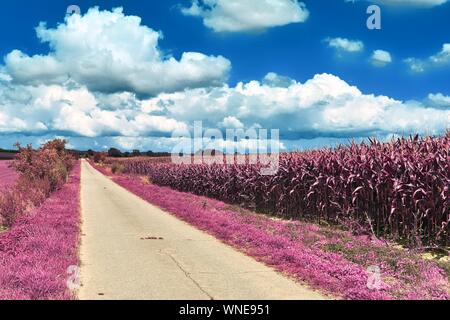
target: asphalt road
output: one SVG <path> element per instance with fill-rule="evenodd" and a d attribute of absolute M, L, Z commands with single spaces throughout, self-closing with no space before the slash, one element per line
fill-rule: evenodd
<path fill-rule="evenodd" d="M 81 253 L 81 272 L 82 286 L 78 293 L 79 299 L 143 299 L 147 300 L 184 299 L 202 300 L 247 299 L 323 299 L 323 296 L 292 280 L 276 272 L 272 269 L 222 243 L 213 237 L 200 231 L 134 195 L 116 184 L 83 161 L 81 177 L 82 236 Z"/>

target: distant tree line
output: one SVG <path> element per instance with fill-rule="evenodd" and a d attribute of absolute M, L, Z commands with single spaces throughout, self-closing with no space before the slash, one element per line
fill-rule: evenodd
<path fill-rule="evenodd" d="M 130 152 L 126 151 L 127 152 L 122 152 L 122 151 L 116 148 L 110 148 L 107 153 L 109 157 L 119 158 L 136 157 L 144 156 L 149 157 L 165 157 L 170 156 L 170 153 L 164 152 L 155 152 L 151 151 L 141 152 L 142 151 L 136 149 Z"/>
<path fill-rule="evenodd" d="M 20 151 L 16 150 L 8 150 L 0 148 L 0 153 L 7 153 L 16 154 Z"/>
<path fill-rule="evenodd" d="M 15 155 L 19 152 L 16 150 L 5 150 L 0 148 L 0 160 L 10 160 L 15 158 Z"/>

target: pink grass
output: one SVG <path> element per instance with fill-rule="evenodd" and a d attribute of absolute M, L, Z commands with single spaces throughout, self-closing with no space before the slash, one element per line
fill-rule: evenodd
<path fill-rule="evenodd" d="M 252 257 L 327 294 L 343 299 L 450 299 L 448 278 L 444 272 L 433 263 L 425 261 L 403 250 L 396 249 L 378 240 L 372 240 L 365 237 L 356 237 L 347 232 L 324 228 L 311 224 L 297 221 L 275 220 L 269 217 L 252 213 L 216 200 L 180 192 L 167 188 L 145 183 L 138 177 L 112 175 L 109 170 L 96 166 L 103 173 L 112 177 L 115 182 L 144 199 L 154 204 Z M 372 265 L 380 267 L 382 276 L 382 283 L 378 290 L 372 290 L 367 287 L 368 274 L 365 270 Z"/>
<path fill-rule="evenodd" d="M 16 181 L 18 177 L 18 174 L 13 168 L 9 168 L 12 163 L 12 161 L 0 161 L 0 192 L 5 189 L 13 185 Z"/>
<path fill-rule="evenodd" d="M 72 171 L 69 178 L 69 182 L 53 194 L 44 202 L 42 206 L 30 214 L 25 215 L 18 219 L 10 231 L 0 233 L 0 299 L 17 300 L 58 300 L 73 299 L 73 296 L 66 286 L 67 268 L 72 265 L 78 265 L 78 254 L 80 209 L 79 205 L 80 179 L 80 164 L 78 163 Z"/>

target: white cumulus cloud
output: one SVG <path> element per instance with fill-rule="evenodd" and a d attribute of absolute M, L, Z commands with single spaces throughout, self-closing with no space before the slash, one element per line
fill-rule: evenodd
<path fill-rule="evenodd" d="M 240 129 L 244 128 L 244 125 L 240 120 L 233 116 L 229 116 L 224 118 L 223 122 L 220 123 L 220 126 L 227 129 Z"/>
<path fill-rule="evenodd" d="M 328 45 L 328 46 L 342 51 L 351 52 L 358 52 L 363 50 L 364 48 L 364 44 L 362 41 L 356 40 L 350 40 L 346 38 L 336 37 L 338 38 L 329 38 L 325 39 L 325 41 Z"/>
<path fill-rule="evenodd" d="M 152 103 L 163 107 L 169 117 L 189 124 L 202 119 L 207 126 L 215 127 L 229 117 L 227 122 L 242 123 L 247 128 L 258 126 L 269 129 L 279 129 L 285 139 L 325 137 L 363 137 L 380 134 L 384 135 L 410 133 L 441 133 L 446 129 L 449 110 L 429 107 L 419 102 L 404 102 L 385 96 L 377 96 L 363 93 L 356 87 L 350 85 L 336 76 L 328 74 L 319 74 L 302 84 L 293 80 L 290 85 L 276 86 L 257 81 L 251 81 L 247 83 L 239 83 L 234 87 L 227 86 L 205 89 L 195 89 L 177 93 L 164 95 L 154 98 Z M 271 73 L 270 78 L 274 79 L 275 75 Z"/>
<path fill-rule="evenodd" d="M 304 3 L 294 0 L 193 0 L 191 6 L 181 8 L 182 14 L 190 16 L 201 17 L 205 26 L 217 32 L 231 32 L 254 31 L 263 30 L 268 28 L 303 22 L 307 20 L 309 13 Z"/>
<path fill-rule="evenodd" d="M 409 67 L 412 72 L 420 73 L 428 70 L 432 68 L 436 68 L 448 66 L 450 65 L 450 43 L 444 43 L 441 50 L 437 53 L 429 57 L 424 59 L 411 57 L 404 60 Z"/>
<path fill-rule="evenodd" d="M 4 134 L 13 134 L 18 133 L 31 135 L 52 134 L 64 134 L 70 136 L 97 137 L 104 136 L 119 136 L 168 135 L 174 130 L 181 130 L 186 128 L 185 124 L 163 115 L 157 115 L 144 110 L 141 101 L 131 94 L 111 95 L 107 97 L 90 92 L 86 87 L 72 84 L 58 85 L 45 85 L 33 86 L 15 85 L 2 81 L 0 85 L 0 132 Z M 115 103 L 104 105 L 108 101 L 115 101 Z"/>
<path fill-rule="evenodd" d="M 77 146 L 97 144 L 111 146 L 145 147 L 170 150 L 177 140 L 170 138 L 173 131 L 191 129 L 195 121 L 202 121 L 204 128 L 239 129 L 259 128 L 280 130 L 282 144 L 293 147 L 296 141 L 330 139 L 364 138 L 375 135 L 381 137 L 414 133 L 439 134 L 447 129 L 450 116 L 450 98 L 442 94 L 430 94 L 424 102 L 404 102 L 385 96 L 377 96 L 361 92 L 358 88 L 331 74 L 318 74 L 303 83 L 270 72 L 262 81 L 241 82 L 235 86 L 223 85 L 219 87 L 200 88 L 160 94 L 155 97 L 143 100 L 133 93 L 119 93 L 109 94 L 92 92 L 85 86 L 69 81 L 61 85 L 19 85 L 7 80 L 0 81 L 0 131 L 3 143 L 14 140 L 20 134 L 22 140 L 44 137 L 66 136 Z"/>
<path fill-rule="evenodd" d="M 429 102 L 434 106 L 438 108 L 449 109 L 450 109 L 450 96 L 443 95 L 442 93 L 437 93 L 435 94 L 429 94 L 428 97 Z"/>
<path fill-rule="evenodd" d="M 373 65 L 379 67 L 383 67 L 391 63 L 392 62 L 392 58 L 391 54 L 387 51 L 381 50 L 375 50 L 372 55 L 371 57 L 371 61 Z"/>
<path fill-rule="evenodd" d="M 101 11 L 97 8 L 91 8 L 84 16 L 76 15 L 67 16 L 65 22 L 52 29 L 41 23 L 36 29 L 38 38 L 43 42 L 49 44 L 51 50 L 48 55 L 38 55 L 30 56 L 16 49 L 5 57 L 6 70 L 16 83 L 36 85 L 45 84 L 60 84 L 68 79 L 72 79 L 94 91 L 109 93 L 114 92 L 129 91 L 144 95 L 155 95 L 162 92 L 171 92 L 190 88 L 219 85 L 227 78 L 232 63 L 222 56 L 209 56 L 195 52 L 184 52 L 179 59 L 165 56 L 158 46 L 158 41 L 162 37 L 161 33 L 141 24 L 141 19 L 136 16 L 125 16 L 121 8 L 110 11 Z"/>

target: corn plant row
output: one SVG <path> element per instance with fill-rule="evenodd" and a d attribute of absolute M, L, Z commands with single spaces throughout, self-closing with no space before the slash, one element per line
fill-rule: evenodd
<path fill-rule="evenodd" d="M 142 159 L 123 162 L 125 173 L 144 175 L 148 175 L 153 183 L 181 191 L 214 198 L 233 204 L 241 205 L 259 212 L 272 214 L 287 218 L 314 220 L 320 222 L 336 223 L 359 230 L 369 231 L 377 236 L 382 236 L 414 245 L 449 245 L 450 225 L 450 132 L 442 137 L 430 137 L 424 138 L 414 137 L 398 139 L 387 143 L 381 143 L 375 140 L 365 143 L 302 153 L 286 153 L 280 155 L 280 167 L 277 174 L 272 176 L 261 175 L 259 165 L 219 164 L 180 165 L 150 162 Z"/>

